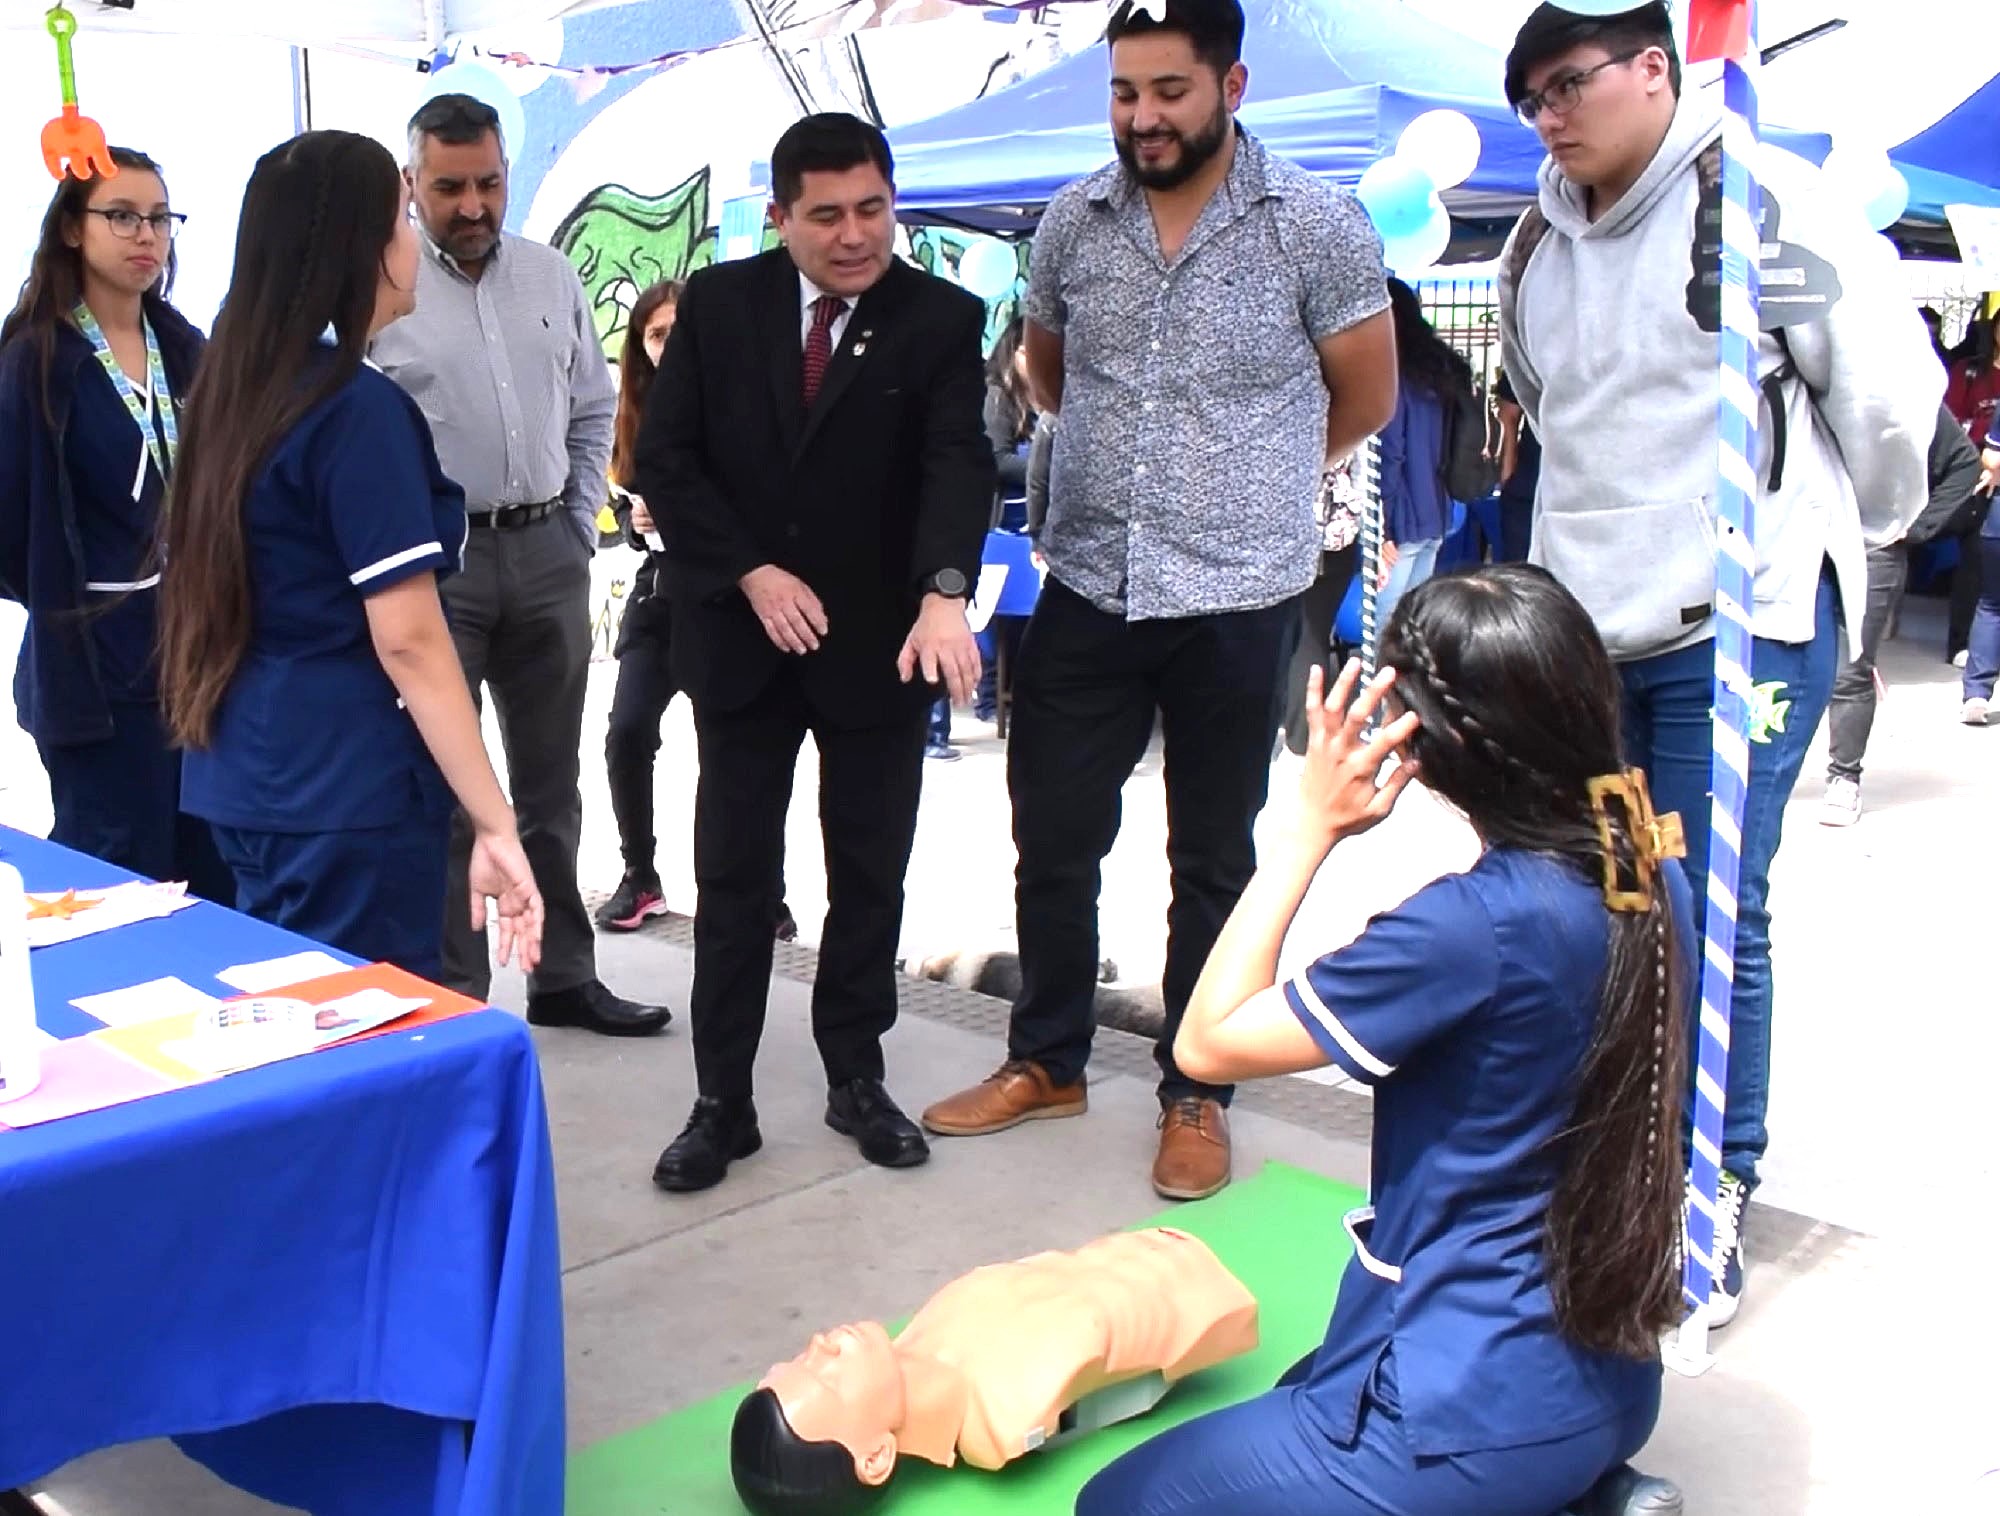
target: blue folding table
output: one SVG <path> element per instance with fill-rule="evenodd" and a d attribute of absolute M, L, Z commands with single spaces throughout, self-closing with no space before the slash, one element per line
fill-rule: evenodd
<path fill-rule="evenodd" d="M 318 1516 L 550 1516 L 563 1508 L 564 1413 L 560 1273 L 553 1174 L 535 1047 L 521 1020 L 485 1010 L 324 1050 L 109 1109 L 0 1134 L 0 1489 L 23 1485 L 92 1450 L 164 1435 L 234 1485 Z M 98 1029 L 71 999 L 171 975 L 215 996 L 235 994 L 214 972 L 319 946 L 205 902 L 174 914 L 32 952 L 38 1022 L 57 1039 Z M 36 891 L 102 887 L 131 877 L 108 865 L 2 827 L 0 853 Z"/>

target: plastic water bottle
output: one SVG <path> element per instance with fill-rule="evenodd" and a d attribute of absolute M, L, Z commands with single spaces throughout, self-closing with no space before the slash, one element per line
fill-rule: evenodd
<path fill-rule="evenodd" d="M 41 1039 L 38 1032 L 31 976 L 27 924 L 27 905 L 22 877 L 14 867 L 0 862 L 0 1105 L 26 1095 L 36 1088 L 41 1078 Z"/>

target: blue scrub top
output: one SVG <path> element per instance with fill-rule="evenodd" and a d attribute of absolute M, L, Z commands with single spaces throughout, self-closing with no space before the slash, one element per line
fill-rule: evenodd
<path fill-rule="evenodd" d="M 450 806 L 443 778 L 373 649 L 363 601 L 414 574 L 449 575 L 460 567 L 467 528 L 463 492 L 441 472 L 428 426 L 414 402 L 382 372 L 365 366 L 332 396 L 307 413 L 277 446 L 251 490 L 244 512 L 254 613 L 251 644 L 220 705 L 212 746 L 185 754 L 182 808 L 211 822 L 250 830 L 299 833 L 391 826 Z"/>
<path fill-rule="evenodd" d="M 151 701 L 156 697 L 155 656 L 157 577 L 154 567 L 156 530 L 166 485 L 144 445 L 142 434 L 101 365 L 94 360 L 79 364 L 63 458 L 74 488 L 84 578 L 90 587 L 84 601 L 106 696 L 114 700 Z M 148 412 L 157 429 L 157 409 Z"/>
<path fill-rule="evenodd" d="M 1342 1281 L 1332 1321 L 1301 1395 L 1335 1441 L 1352 1441 L 1368 1377 L 1393 1343 L 1406 1433 L 1416 1454 L 1441 1456 L 1525 1446 L 1602 1426 L 1655 1392 L 1661 1367 L 1583 1350 L 1560 1336 L 1545 1269 L 1542 1229 L 1561 1167 L 1555 1141 L 1573 1117 L 1575 1082 L 1599 1015 L 1610 931 L 1600 885 L 1546 855 L 1493 848 L 1467 873 L 1439 879 L 1284 986 L 1291 1007 L 1333 1064 L 1374 1091 L 1371 1206 L 1347 1218 L 1357 1249 Z M 1664 870 L 1689 972 L 1695 967 L 1689 890 L 1677 863 Z"/>

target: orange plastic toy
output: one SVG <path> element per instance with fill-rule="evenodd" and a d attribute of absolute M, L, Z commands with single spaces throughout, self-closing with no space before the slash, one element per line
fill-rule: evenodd
<path fill-rule="evenodd" d="M 60 3 L 47 13 L 47 30 L 56 43 L 63 96 L 62 114 L 45 124 L 41 138 L 42 153 L 50 175 L 59 180 L 67 173 L 79 179 L 114 177 L 118 171 L 98 122 L 80 114 L 77 102 L 71 39 L 78 27 L 74 16 Z"/>

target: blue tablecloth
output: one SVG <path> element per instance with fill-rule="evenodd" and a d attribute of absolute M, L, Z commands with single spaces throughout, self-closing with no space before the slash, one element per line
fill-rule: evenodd
<path fill-rule="evenodd" d="M 0 1131 L 0 1489 L 25 1483 L 90 1450 L 164 1435 L 242 1489 L 325 1516 L 549 1516 L 562 1510 L 564 1417 L 560 1276 L 552 1163 L 535 1051 L 523 1022 L 484 1010 L 23 1131 Z M 172 974 L 213 995 L 234 994 L 213 972 L 319 946 L 206 903 L 170 916 L 33 952 L 40 1025 L 59 1038 L 98 1028 L 69 999 Z M 0 827 L 0 854 L 38 891 L 107 885 L 131 877 L 97 861 Z"/>

